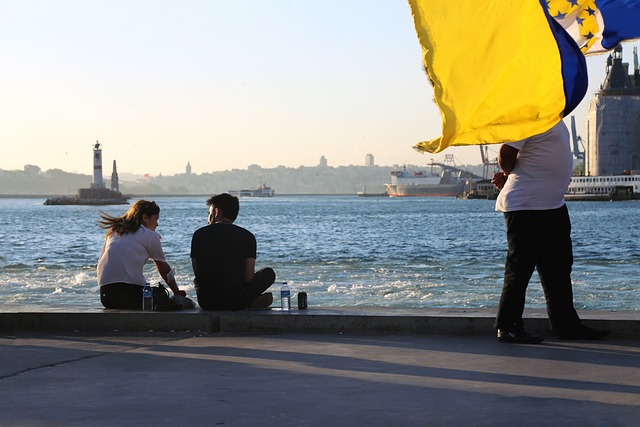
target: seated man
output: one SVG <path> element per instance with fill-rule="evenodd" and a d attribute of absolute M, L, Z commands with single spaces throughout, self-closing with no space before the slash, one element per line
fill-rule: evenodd
<path fill-rule="evenodd" d="M 233 224 L 239 212 L 239 199 L 223 192 L 206 200 L 209 207 L 208 225 L 197 230 L 192 237 L 191 254 L 198 303 L 204 310 L 237 310 L 247 308 L 266 308 L 274 301 L 271 293 L 263 293 L 275 282 L 275 272 L 269 267 L 254 273 L 257 248 L 255 236 L 246 229 Z"/>

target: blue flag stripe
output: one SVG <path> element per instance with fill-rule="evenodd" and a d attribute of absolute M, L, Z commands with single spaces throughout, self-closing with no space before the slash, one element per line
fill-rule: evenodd
<path fill-rule="evenodd" d="M 640 0 L 597 0 L 596 4 L 602 15 L 604 23 L 603 39 L 602 46 L 607 49 L 611 49 L 615 47 L 622 41 L 631 39 L 640 38 Z"/>
<path fill-rule="evenodd" d="M 587 67 L 585 58 L 577 44 L 573 39 L 555 19 L 551 17 L 546 6 L 546 0 L 540 0 L 541 5 L 558 46 L 562 63 L 562 76 L 564 85 L 565 105 L 563 116 L 566 116 L 573 111 L 585 96 L 588 86 L 588 78 Z"/>

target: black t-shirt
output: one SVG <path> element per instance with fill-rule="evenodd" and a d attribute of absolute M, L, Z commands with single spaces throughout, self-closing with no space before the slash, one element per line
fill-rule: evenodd
<path fill-rule="evenodd" d="M 238 309 L 247 307 L 247 285 L 244 278 L 245 268 L 245 259 L 250 258 L 256 258 L 256 240 L 254 235 L 244 228 L 228 223 L 216 223 L 198 229 L 192 237 L 190 257 L 196 259 L 196 291 L 199 305 L 205 309 Z"/>

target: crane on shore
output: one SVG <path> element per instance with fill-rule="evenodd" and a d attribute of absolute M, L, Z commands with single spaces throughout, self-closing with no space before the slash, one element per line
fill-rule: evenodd
<path fill-rule="evenodd" d="M 495 172 L 499 171 L 498 160 L 496 156 L 493 160 L 489 158 L 489 149 L 487 145 L 479 145 L 483 167 L 483 179 L 491 179 Z"/>
<path fill-rule="evenodd" d="M 434 162 L 432 159 L 430 164 L 431 168 L 431 172 L 433 175 L 433 169 L 435 165 L 445 171 L 447 171 L 458 174 L 460 178 L 475 179 L 483 179 L 483 178 L 467 170 L 463 169 L 457 167 L 455 163 L 454 156 L 451 154 L 446 154 L 443 162 Z"/>
<path fill-rule="evenodd" d="M 582 168 L 584 172 L 585 165 L 585 151 L 583 142 L 581 137 L 577 134 L 575 120 L 575 116 L 571 115 L 571 130 L 572 142 L 573 154 L 575 158 L 581 162 Z"/>

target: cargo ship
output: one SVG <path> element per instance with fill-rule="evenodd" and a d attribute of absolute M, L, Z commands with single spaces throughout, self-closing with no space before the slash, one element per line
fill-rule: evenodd
<path fill-rule="evenodd" d="M 466 179 L 461 177 L 461 174 L 452 168 L 441 168 L 440 173 L 435 173 L 432 166 L 431 171 L 416 170 L 414 171 L 405 169 L 391 172 L 391 183 L 385 185 L 387 193 L 390 197 L 423 197 L 446 196 L 457 196 L 463 192 L 466 184 Z"/>

